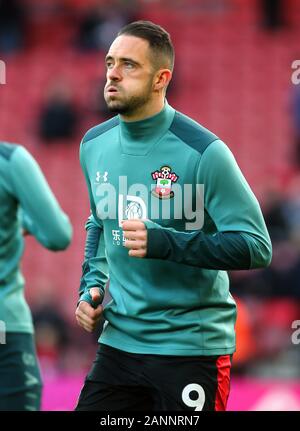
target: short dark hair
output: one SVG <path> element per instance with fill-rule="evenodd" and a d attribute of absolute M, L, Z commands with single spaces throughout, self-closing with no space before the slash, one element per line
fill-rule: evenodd
<path fill-rule="evenodd" d="M 167 64 L 172 71 L 174 67 L 174 62 L 175 58 L 174 49 L 171 39 L 170 34 L 160 26 L 150 21 L 145 21 L 141 20 L 130 23 L 122 28 L 118 33 L 118 36 L 124 35 L 128 35 L 138 37 L 148 41 L 150 47 L 154 55 L 154 61 L 156 66 L 161 67 Z"/>

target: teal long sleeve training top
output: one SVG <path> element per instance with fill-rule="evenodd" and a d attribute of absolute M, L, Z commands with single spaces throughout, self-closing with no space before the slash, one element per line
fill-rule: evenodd
<path fill-rule="evenodd" d="M 0 141 L 0 319 L 4 324 L 7 332 L 33 333 L 33 329 L 31 313 L 24 297 L 24 279 L 20 267 L 20 261 L 23 253 L 24 245 L 22 229 L 26 230 L 31 234 L 45 247 L 54 251 L 65 249 L 70 243 L 72 235 L 72 227 L 67 216 L 60 207 L 36 161 L 24 147 Z"/>
<path fill-rule="evenodd" d="M 125 122 L 118 116 L 88 131 L 82 141 L 80 148 L 81 165 L 87 182 L 92 214 L 87 224 L 87 239 L 80 290 L 80 299 L 90 302 L 89 288 L 97 286 L 103 294 L 109 276 L 109 289 L 112 299 L 104 311 L 105 323 L 99 342 L 133 353 L 177 355 L 209 355 L 230 354 L 235 351 L 235 338 L 236 304 L 230 293 L 227 270 L 261 268 L 270 264 L 272 247 L 259 204 L 238 166 L 229 148 L 214 134 L 188 117 L 176 111 L 166 102 L 163 110 L 155 116 L 141 121 Z M 147 257 L 142 259 L 130 257 L 124 243 L 121 220 L 128 218 L 144 219 L 148 232 Z"/>

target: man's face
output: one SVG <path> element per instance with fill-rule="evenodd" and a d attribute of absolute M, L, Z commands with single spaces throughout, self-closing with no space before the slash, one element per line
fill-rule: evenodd
<path fill-rule="evenodd" d="M 107 76 L 107 82 L 104 89 L 104 97 L 109 109 L 120 114 L 129 115 L 135 113 L 151 100 L 153 93 L 153 84 L 155 73 L 150 58 L 150 49 L 147 41 L 137 37 L 125 35 L 121 35 L 114 40 L 106 57 Z"/>

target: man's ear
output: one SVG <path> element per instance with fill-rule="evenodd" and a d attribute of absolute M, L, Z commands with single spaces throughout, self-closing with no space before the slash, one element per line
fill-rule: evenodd
<path fill-rule="evenodd" d="M 154 90 L 157 91 L 161 91 L 162 89 L 166 89 L 168 85 L 171 80 L 172 76 L 172 74 L 171 70 L 167 69 L 160 69 L 157 73 L 154 82 Z"/>

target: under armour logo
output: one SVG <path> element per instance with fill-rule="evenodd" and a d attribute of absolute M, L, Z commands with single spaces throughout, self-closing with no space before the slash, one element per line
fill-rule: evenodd
<path fill-rule="evenodd" d="M 108 173 L 106 170 L 102 176 L 101 173 L 98 171 L 97 170 L 96 177 L 96 181 L 99 182 L 100 182 L 100 179 L 103 178 L 103 181 L 106 182 L 108 181 Z"/>

